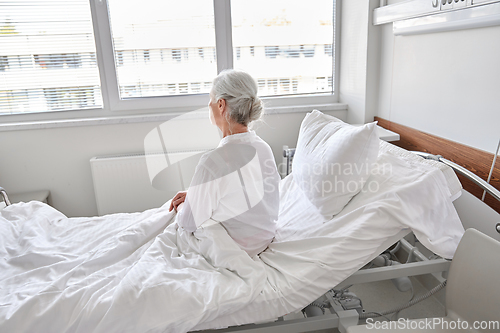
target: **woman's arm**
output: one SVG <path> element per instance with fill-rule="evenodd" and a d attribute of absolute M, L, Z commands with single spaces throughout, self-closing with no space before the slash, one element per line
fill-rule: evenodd
<path fill-rule="evenodd" d="M 204 165 L 199 165 L 196 170 L 192 182 L 185 195 L 180 195 L 176 202 L 182 202 L 182 209 L 177 205 L 177 224 L 187 231 L 189 232 L 193 232 L 201 225 L 212 217 L 213 211 L 217 208 L 220 196 L 219 191 L 219 179 L 214 179 L 213 175 L 202 166 Z"/>

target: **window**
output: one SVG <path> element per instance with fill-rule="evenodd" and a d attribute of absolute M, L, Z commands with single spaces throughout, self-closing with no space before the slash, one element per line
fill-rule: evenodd
<path fill-rule="evenodd" d="M 82 64 L 81 59 L 81 55 L 77 53 L 72 53 L 74 54 L 66 54 L 65 65 L 72 68 L 77 68 L 81 67 Z"/>
<path fill-rule="evenodd" d="M 188 92 L 188 83 L 179 83 L 179 93 L 182 94 L 187 94 Z"/>
<path fill-rule="evenodd" d="M 260 97 L 289 96 L 313 94 L 323 102 L 334 102 L 336 49 L 335 44 L 335 0 L 272 0 L 223 0 L 144 0 L 140 2 L 129 0 L 17 0 L 0 2 L 0 114 L 27 113 L 67 110 L 74 118 L 81 109 L 94 109 L 86 113 L 92 117 L 117 115 L 116 111 L 132 114 L 170 108 L 204 105 L 214 77 L 226 67 L 246 70 L 257 79 Z M 275 101 L 289 101 L 283 104 L 308 103 L 302 96 L 294 100 L 279 98 Z M 42 119 L 58 119 L 49 114 Z"/>
<path fill-rule="evenodd" d="M 290 80 L 288 79 L 280 79 L 280 88 L 282 93 L 284 94 L 289 92 L 290 86 Z"/>
<path fill-rule="evenodd" d="M 201 83 L 199 82 L 195 82 L 191 83 L 191 89 L 193 93 L 200 93 L 201 89 Z"/>
<path fill-rule="evenodd" d="M 90 108 L 101 108 L 103 104 L 101 94 L 100 78 L 95 55 L 96 53 L 90 7 L 87 0 L 57 1 L 41 1 L 18 0 L 0 3 L 0 89 L 9 88 L 0 92 L 0 113 L 8 114 L 64 110 L 76 110 Z"/>
<path fill-rule="evenodd" d="M 297 46 L 289 46 L 287 47 L 282 47 L 283 51 L 282 54 L 287 58 L 299 58 L 302 52 L 301 47 Z"/>
<path fill-rule="evenodd" d="M 242 0 L 231 0 L 232 36 L 235 55 L 234 67 L 244 69 L 260 80 L 267 80 L 267 87 L 259 86 L 259 94 L 264 95 L 279 95 L 321 93 L 328 92 L 333 93 L 333 85 L 328 90 L 328 85 L 323 84 L 323 80 L 319 81 L 315 78 L 321 76 L 328 77 L 333 75 L 334 67 L 331 55 L 332 45 L 334 38 L 334 29 L 335 1 L 327 0 L 313 0 L 307 1 L 293 0 L 256 0 L 252 1 Z M 239 56 L 239 48 L 251 46 L 251 55 L 254 55 L 254 48 L 264 47 L 263 57 L 256 53 L 254 58 L 245 59 Z M 292 90 L 290 88 L 290 80 L 293 76 Z M 318 47 L 320 51 L 324 48 L 324 52 L 315 52 Z M 290 78 L 282 78 L 283 74 L 290 76 Z M 279 77 L 279 87 L 276 81 L 275 77 Z M 331 53 L 327 54 L 328 46 Z"/>
<path fill-rule="evenodd" d="M 324 51 L 325 55 L 332 56 L 332 44 L 325 44 L 324 47 Z"/>
<path fill-rule="evenodd" d="M 123 55 L 124 55 L 124 51 L 117 51 L 116 58 L 117 56 L 117 66 L 123 66 L 124 62 Z"/>
<path fill-rule="evenodd" d="M 267 91 L 267 95 L 277 95 L 278 93 L 278 86 L 277 84 L 278 80 L 276 79 L 269 79 L 267 82 L 268 87 Z"/>
<path fill-rule="evenodd" d="M 302 45 L 301 48 L 301 52 L 304 56 L 306 58 L 312 58 L 316 55 L 315 54 L 316 45 L 305 45 L 307 46 Z"/>
<path fill-rule="evenodd" d="M 177 93 L 176 84 L 174 83 L 170 84 L 167 84 L 167 90 L 168 94 L 169 94 L 173 95 Z"/>
<path fill-rule="evenodd" d="M 4 105 L 4 107 L 8 107 L 13 113 L 18 113 L 29 112 L 30 104 L 27 90 L 0 90 L 0 105 Z"/>
<path fill-rule="evenodd" d="M 143 52 L 144 62 L 147 63 L 150 61 L 150 51 L 148 50 L 144 50 Z"/>
<path fill-rule="evenodd" d="M 298 91 L 298 81 L 297 79 L 293 79 L 292 82 L 293 93 L 297 93 Z"/>
<path fill-rule="evenodd" d="M 268 58 L 272 59 L 276 59 L 279 54 L 280 54 L 280 50 L 279 46 L 267 46 L 266 44 L 265 49 L 265 56 Z"/>
<path fill-rule="evenodd" d="M 143 55 L 143 64 L 125 62 L 123 66 L 116 66 L 116 72 L 119 90 L 123 91 L 120 87 L 133 85 L 139 87 L 135 95 L 127 95 L 119 94 L 121 99 L 133 98 L 149 96 L 164 96 L 173 94 L 169 84 L 179 83 L 179 94 L 189 94 L 188 83 L 184 82 L 187 72 L 192 82 L 211 81 L 217 73 L 217 66 L 215 61 L 200 61 L 194 56 L 190 56 L 190 48 L 194 47 L 192 53 L 204 58 L 203 48 L 215 48 L 214 8 L 212 1 L 202 0 L 188 0 L 184 1 L 164 0 L 143 0 L 139 2 L 130 0 L 108 0 L 109 19 L 112 35 L 115 58 L 120 51 L 133 49 Z M 151 49 L 171 49 L 171 60 L 160 62 L 152 61 Z M 147 89 L 142 89 L 143 86 L 152 86 Z M 204 88 L 202 93 L 209 93 Z"/>
<path fill-rule="evenodd" d="M 0 56 L 0 71 L 5 71 L 7 69 L 8 65 L 8 57 L 6 56 Z"/>
<path fill-rule="evenodd" d="M 182 58 L 181 57 L 181 50 L 177 49 L 173 49 L 172 52 L 172 59 L 175 61 L 180 62 Z"/>

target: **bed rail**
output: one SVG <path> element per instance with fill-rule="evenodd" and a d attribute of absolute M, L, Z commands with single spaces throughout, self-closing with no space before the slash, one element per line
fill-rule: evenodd
<path fill-rule="evenodd" d="M 429 159 L 435 160 L 443 163 L 451 167 L 454 171 L 459 173 L 473 181 L 476 184 L 491 195 L 497 200 L 500 201 L 500 191 L 495 188 L 491 185 L 470 171 L 459 165 L 442 157 L 441 155 L 433 155 L 428 153 L 413 151 L 416 154 L 424 158 Z"/>
<path fill-rule="evenodd" d="M 435 155 L 423 152 L 413 151 L 416 154 L 424 158 L 429 159 L 435 160 L 445 164 L 452 168 L 455 172 L 459 173 L 472 181 L 486 192 L 488 193 L 497 200 L 500 201 L 500 191 L 495 188 L 490 184 L 470 171 L 463 167 L 451 161 L 444 158 L 440 155 Z M 497 223 L 495 226 L 496 231 L 500 234 L 500 223 Z M 484 199 L 484 193 L 483 195 L 483 201 Z"/>
<path fill-rule="evenodd" d="M 4 201 L 6 205 L 7 206 L 11 205 L 11 203 L 8 197 L 7 193 L 4 188 L 0 187 L 0 194 L 3 198 Z"/>

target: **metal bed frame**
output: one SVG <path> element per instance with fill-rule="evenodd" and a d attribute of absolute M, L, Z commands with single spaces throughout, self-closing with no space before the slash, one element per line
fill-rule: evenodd
<path fill-rule="evenodd" d="M 7 193 L 3 187 L 0 187 L 0 194 L 3 198 L 4 203 L 5 201 L 6 206 L 12 205 L 11 204 L 11 203 L 8 197 Z"/>
<path fill-rule="evenodd" d="M 359 312 L 354 309 L 345 309 L 333 301 L 331 294 L 327 292 L 324 296 L 330 301 L 331 306 L 329 313 L 305 318 L 287 320 L 281 316 L 277 321 L 261 324 L 251 324 L 215 330 L 206 330 L 202 332 L 219 332 L 269 333 L 267 332 L 280 333 L 306 332 L 326 329 L 337 328 L 343 333 L 348 326 L 357 325 L 359 321 Z M 335 289 L 341 289 L 354 284 L 373 282 L 404 277 L 431 274 L 440 282 L 445 281 L 443 277 L 449 269 L 451 261 L 441 258 L 429 259 L 414 246 L 404 238 L 399 241 L 403 249 L 408 252 L 409 256 L 408 262 L 400 265 L 361 269 L 336 286 Z M 500 201 L 500 192 L 492 186 L 468 170 L 440 156 L 421 152 L 413 152 L 425 158 L 439 161 L 449 166 L 455 171 L 467 177 L 495 198 Z M 295 148 L 287 149 L 282 153 L 287 160 L 287 174 L 291 173 L 292 160 L 295 152 Z M 0 187 L 0 193 L 7 207 L 12 205 L 4 188 Z M 500 233 L 500 222 L 495 225 L 496 232 Z"/>

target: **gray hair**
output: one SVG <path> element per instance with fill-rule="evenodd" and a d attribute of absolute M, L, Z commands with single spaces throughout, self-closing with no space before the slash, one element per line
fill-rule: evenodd
<path fill-rule="evenodd" d="M 257 95 L 258 88 L 256 82 L 247 72 L 232 69 L 223 71 L 214 79 L 211 94 L 215 101 L 224 99 L 228 108 L 228 117 L 232 120 L 247 127 L 250 122 L 260 119 L 263 112 L 263 103 Z"/>

